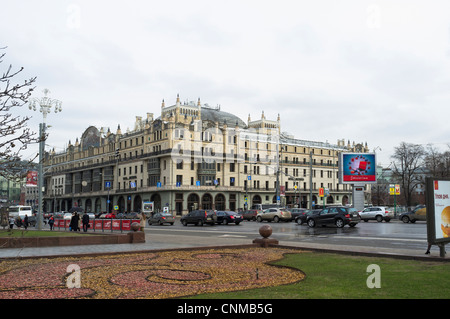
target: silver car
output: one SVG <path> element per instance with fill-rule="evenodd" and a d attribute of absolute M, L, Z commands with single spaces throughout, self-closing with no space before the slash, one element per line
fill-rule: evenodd
<path fill-rule="evenodd" d="M 272 221 L 277 222 L 281 221 L 279 220 L 286 221 L 291 221 L 292 217 L 291 212 L 283 208 L 269 208 L 257 214 L 256 219 L 259 222 L 266 220 L 270 222 Z"/>
<path fill-rule="evenodd" d="M 393 213 L 386 207 L 376 206 L 378 207 L 370 207 L 366 208 L 361 212 L 359 213 L 361 218 L 365 223 L 369 220 L 375 220 L 378 222 L 382 222 L 383 220 L 387 222 L 389 222 L 392 217 L 393 219 Z"/>
<path fill-rule="evenodd" d="M 149 217 L 148 219 L 148 223 L 149 225 L 156 224 L 163 225 L 164 223 L 168 223 L 171 225 L 173 225 L 175 221 L 175 219 L 173 215 L 169 213 L 165 213 L 163 212 L 161 213 L 156 213 Z"/>

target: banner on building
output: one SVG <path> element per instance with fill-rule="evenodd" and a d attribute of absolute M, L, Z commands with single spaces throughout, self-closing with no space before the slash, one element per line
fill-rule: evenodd
<path fill-rule="evenodd" d="M 29 187 L 37 187 L 38 173 L 37 171 L 28 171 L 27 173 L 26 182 L 26 186 Z"/>

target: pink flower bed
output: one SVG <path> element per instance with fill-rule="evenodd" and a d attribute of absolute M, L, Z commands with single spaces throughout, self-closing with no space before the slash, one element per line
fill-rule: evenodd
<path fill-rule="evenodd" d="M 272 266 L 268 263 L 282 258 L 285 253 L 300 253 L 292 250 L 274 248 L 268 249 L 258 248 L 248 249 L 215 249 L 200 251 L 169 251 L 165 252 L 81 257 L 39 258 L 20 260 L 4 260 L 0 262 L 0 299 L 17 298 L 49 299 L 54 298 L 169 298 L 206 293 L 239 290 L 279 285 L 297 282 L 305 277 L 301 271 L 289 268 Z M 68 288 L 66 279 L 73 274 L 67 272 L 68 265 L 77 265 L 79 268 L 80 288 Z"/>

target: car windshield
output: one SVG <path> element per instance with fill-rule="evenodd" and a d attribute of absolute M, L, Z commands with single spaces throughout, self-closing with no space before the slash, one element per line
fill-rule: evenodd
<path fill-rule="evenodd" d="M 351 213 L 357 213 L 358 211 L 354 208 L 348 208 L 348 212 Z"/>

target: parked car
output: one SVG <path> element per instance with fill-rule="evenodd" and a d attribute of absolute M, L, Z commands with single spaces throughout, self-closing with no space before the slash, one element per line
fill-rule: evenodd
<path fill-rule="evenodd" d="M 43 214 L 43 218 L 46 219 L 47 219 L 54 215 L 54 213 L 52 212 L 44 212 Z"/>
<path fill-rule="evenodd" d="M 71 220 L 72 216 L 73 216 L 72 213 L 69 213 L 68 212 L 64 213 L 64 217 L 63 215 L 64 220 Z"/>
<path fill-rule="evenodd" d="M 349 207 L 328 207 L 317 212 L 315 212 L 307 216 L 307 223 L 309 227 L 314 227 L 318 225 L 335 225 L 339 228 L 341 228 L 348 224 L 350 227 L 354 227 L 361 219 L 356 209 Z"/>
<path fill-rule="evenodd" d="M 95 219 L 95 214 L 90 212 L 91 213 L 87 213 L 87 215 L 88 215 L 90 220 L 93 219 Z"/>
<path fill-rule="evenodd" d="M 411 211 L 400 214 L 399 219 L 403 221 L 405 223 L 410 223 L 408 222 L 414 223 L 417 221 L 426 221 L 426 206 L 424 205 L 418 205 Z"/>
<path fill-rule="evenodd" d="M 99 218 L 103 218 L 112 219 L 116 218 L 116 214 L 113 212 L 109 213 L 99 216 L 101 217 Z"/>
<path fill-rule="evenodd" d="M 304 208 L 290 208 L 289 211 L 291 212 L 292 220 L 296 220 L 297 217 L 301 215 L 304 215 L 308 210 Z"/>
<path fill-rule="evenodd" d="M 189 224 L 195 224 L 201 226 L 206 223 L 207 224 L 213 225 L 217 222 L 217 217 L 215 212 L 210 210 L 194 210 L 181 217 L 180 221 L 185 227 Z"/>
<path fill-rule="evenodd" d="M 124 215 L 126 216 L 123 218 L 134 219 L 139 219 L 140 217 L 138 213 L 136 212 L 131 212 Z"/>
<path fill-rule="evenodd" d="M 148 219 L 148 223 L 149 225 L 156 224 L 163 225 L 164 223 L 168 223 L 171 225 L 173 225 L 175 221 L 175 219 L 173 215 L 169 213 L 163 212 L 159 213 L 154 213 L 151 217 L 150 215 Z"/>
<path fill-rule="evenodd" d="M 243 219 L 245 220 L 249 220 L 256 221 L 256 217 L 259 212 L 261 212 L 261 210 L 253 209 L 249 209 L 251 210 L 244 211 L 242 214 Z"/>
<path fill-rule="evenodd" d="M 294 219 L 297 224 L 301 225 L 307 222 L 307 217 L 311 214 L 315 212 L 319 212 L 322 210 L 320 209 L 317 209 L 313 210 L 305 210 Z"/>
<path fill-rule="evenodd" d="M 232 211 L 217 211 L 216 213 L 217 219 L 217 223 L 226 225 L 229 223 L 235 223 L 237 226 L 243 220 L 242 215 L 236 213 Z"/>
<path fill-rule="evenodd" d="M 378 206 L 376 207 L 370 207 L 366 208 L 362 211 L 359 213 L 361 218 L 364 222 L 368 222 L 370 220 L 375 220 L 378 222 L 382 222 L 383 220 L 387 222 L 389 222 L 393 217 L 393 213 L 386 207 L 382 206 Z"/>
<path fill-rule="evenodd" d="M 65 213 L 68 213 L 63 211 L 61 212 L 57 212 L 53 214 L 53 218 L 55 219 L 60 218 L 64 218 Z"/>
<path fill-rule="evenodd" d="M 283 208 L 269 208 L 257 214 L 257 220 L 258 222 L 262 222 L 263 220 L 278 222 L 281 220 L 286 221 L 291 221 L 292 217 L 291 213 L 287 210 Z"/>

